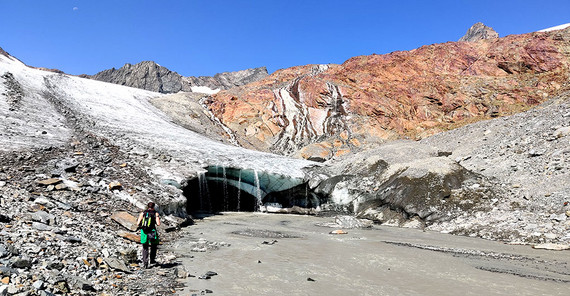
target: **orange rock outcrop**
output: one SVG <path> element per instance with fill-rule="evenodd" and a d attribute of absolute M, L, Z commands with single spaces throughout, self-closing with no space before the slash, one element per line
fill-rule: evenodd
<path fill-rule="evenodd" d="M 213 95 L 206 102 L 210 111 L 234 132 L 240 144 L 246 147 L 307 158 L 315 157 L 324 158 L 341 155 L 373 143 L 400 138 L 420 138 L 476 121 L 523 111 L 542 102 L 547 98 L 570 89 L 570 29 L 557 31 L 516 35 L 474 42 L 450 42 L 425 46 L 409 51 L 394 52 L 383 55 L 360 56 L 349 59 L 341 65 L 311 65 L 294 67 L 277 71 L 263 80 Z"/>

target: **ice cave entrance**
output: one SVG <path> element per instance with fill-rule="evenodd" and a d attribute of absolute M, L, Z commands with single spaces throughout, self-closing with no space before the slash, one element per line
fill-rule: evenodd
<path fill-rule="evenodd" d="M 184 194 L 187 198 L 187 212 L 192 213 L 200 212 L 213 213 L 225 211 L 261 211 L 272 208 L 299 206 L 307 208 L 319 206 L 319 198 L 308 189 L 308 185 L 301 179 L 249 169 L 230 168 L 221 166 L 209 166 L 206 171 L 202 173 L 196 178 L 189 180 L 187 185 L 184 189 Z"/>

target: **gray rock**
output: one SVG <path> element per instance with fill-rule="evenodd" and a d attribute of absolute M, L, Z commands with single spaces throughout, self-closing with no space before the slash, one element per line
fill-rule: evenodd
<path fill-rule="evenodd" d="M 32 262 L 28 259 L 19 258 L 12 262 L 12 267 L 15 268 L 26 269 L 31 267 L 32 266 Z"/>
<path fill-rule="evenodd" d="M 497 32 L 490 27 L 487 26 L 480 22 L 478 22 L 468 29 L 467 33 L 462 37 L 458 40 L 461 41 L 472 42 L 480 40 L 489 39 L 499 38 L 499 36 Z"/>
<path fill-rule="evenodd" d="M 0 296 L 4 296 L 8 295 L 8 285 L 0 285 Z"/>
<path fill-rule="evenodd" d="M 79 289 L 85 291 L 96 291 L 92 283 L 91 282 L 80 277 L 74 276 L 69 276 L 67 281 L 66 284 L 68 284 L 74 288 Z"/>
<path fill-rule="evenodd" d="M 47 269 L 52 270 L 61 270 L 65 267 L 63 263 L 59 262 L 50 262 L 46 267 Z"/>
<path fill-rule="evenodd" d="M 71 236 L 69 236 L 65 238 L 66 243 L 67 242 L 74 243 L 81 243 L 82 241 L 82 239 L 77 237 Z"/>
<path fill-rule="evenodd" d="M 565 213 L 561 213 L 563 214 L 551 214 L 549 218 L 552 220 L 558 221 L 559 222 L 563 222 L 567 220 L 567 217 Z"/>
<path fill-rule="evenodd" d="M 54 228 L 48 225 L 38 222 L 33 222 L 32 224 L 32 228 L 42 231 L 50 231 L 54 229 Z"/>
<path fill-rule="evenodd" d="M 144 61 L 134 65 L 126 64 L 119 69 L 114 69 L 105 70 L 94 75 L 85 77 L 97 80 L 163 93 L 175 93 L 180 91 L 191 92 L 193 87 L 198 86 L 206 86 L 212 89 L 227 89 L 256 81 L 266 77 L 268 73 L 265 67 L 244 70 L 240 71 L 219 73 L 212 77 L 203 76 L 197 77 L 185 77 L 151 61 Z"/>
<path fill-rule="evenodd" d="M 38 292 L 39 296 L 54 296 L 56 295 L 52 293 L 45 290 L 42 290 Z"/>
<path fill-rule="evenodd" d="M 5 246 L 1 243 L 0 244 L 0 258 L 2 258 L 6 257 L 10 255 L 10 253 Z"/>
<path fill-rule="evenodd" d="M 55 216 L 44 211 L 37 211 L 32 214 L 31 217 L 33 221 L 40 222 L 44 224 L 53 225 L 55 224 Z"/>
<path fill-rule="evenodd" d="M 7 276 L 11 276 L 12 274 L 16 274 L 18 273 L 16 269 L 14 269 L 4 266 L 0 266 L 0 275 Z"/>
<path fill-rule="evenodd" d="M 44 287 L 44 283 L 45 285 L 44 281 L 40 280 L 36 280 L 38 281 L 35 281 L 32 285 L 34 289 L 39 290 L 43 289 Z"/>
<path fill-rule="evenodd" d="M 570 135 L 570 127 L 560 127 L 562 128 L 558 128 L 554 133 L 554 137 L 559 138 L 565 137 L 569 135 Z"/>
<path fill-rule="evenodd" d="M 114 258 L 110 257 L 112 258 L 105 258 L 104 260 L 110 268 L 121 271 L 126 272 L 130 272 L 130 270 L 122 259 Z"/>

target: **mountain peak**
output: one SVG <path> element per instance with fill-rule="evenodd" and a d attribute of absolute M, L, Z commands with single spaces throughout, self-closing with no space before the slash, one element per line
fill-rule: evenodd
<path fill-rule="evenodd" d="M 478 22 L 469 28 L 466 34 L 458 40 L 461 41 L 472 42 L 480 40 L 487 39 L 499 38 L 499 34 L 493 29 L 492 28 L 487 26 L 480 22 Z"/>

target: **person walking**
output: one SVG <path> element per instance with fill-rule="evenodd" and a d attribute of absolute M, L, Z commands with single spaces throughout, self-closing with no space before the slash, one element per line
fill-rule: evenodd
<path fill-rule="evenodd" d="M 158 233 L 156 227 L 160 225 L 160 218 L 158 213 L 155 209 L 155 205 L 152 201 L 147 204 L 147 209 L 139 215 L 137 222 L 138 228 L 136 229 L 140 229 L 140 236 L 142 247 L 142 255 L 143 265 L 145 269 L 149 267 L 149 247 L 150 249 L 150 264 L 152 265 L 156 264 L 156 257 L 157 249 L 159 242 L 159 238 Z"/>

